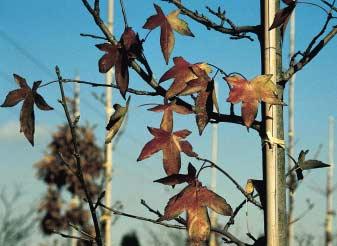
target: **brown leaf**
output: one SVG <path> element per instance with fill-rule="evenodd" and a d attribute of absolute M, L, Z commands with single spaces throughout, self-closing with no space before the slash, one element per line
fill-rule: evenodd
<path fill-rule="evenodd" d="M 44 110 L 52 110 L 53 108 L 46 103 L 44 99 L 41 95 L 37 93 L 37 90 L 40 85 L 42 81 L 34 81 L 32 89 L 28 86 L 26 80 L 18 75 L 13 73 L 14 78 L 16 82 L 20 88 L 9 92 L 6 97 L 4 102 L 0 107 L 11 107 L 16 105 L 23 100 L 22 108 L 20 114 L 20 132 L 23 132 L 26 137 L 31 144 L 34 145 L 35 120 L 34 113 L 34 102 L 38 107 L 39 109 Z"/>
<path fill-rule="evenodd" d="M 16 82 L 19 86 L 21 88 L 29 88 L 29 86 L 27 84 L 26 79 L 25 79 L 20 76 L 16 74 L 13 74 L 14 78 Z"/>
<path fill-rule="evenodd" d="M 149 131 L 155 137 L 146 144 L 143 148 L 137 160 L 138 161 L 144 160 L 162 149 L 163 155 L 163 163 L 165 172 L 169 175 L 175 174 L 179 173 L 181 162 L 180 152 L 186 151 L 185 153 L 192 154 L 186 150 L 186 146 L 185 148 L 186 143 L 180 140 L 187 137 L 191 132 L 187 130 L 183 130 L 174 132 L 169 132 L 162 129 L 148 127 Z"/>
<path fill-rule="evenodd" d="M 126 93 L 128 88 L 129 80 L 128 61 L 127 53 L 124 52 L 120 50 L 117 53 L 117 55 L 115 67 L 115 73 L 116 83 L 119 88 L 120 92 L 124 99 L 125 99 Z"/>
<path fill-rule="evenodd" d="M 188 174 L 174 174 L 160 179 L 153 181 L 159 183 L 166 185 L 170 185 L 174 187 L 175 185 L 180 184 L 186 182 L 190 184 L 196 179 L 196 170 L 192 164 L 190 163 L 189 162 L 188 169 Z"/>
<path fill-rule="evenodd" d="M 287 0 L 285 3 L 289 5 L 285 8 L 279 10 L 275 15 L 274 21 L 269 29 L 270 30 L 279 27 L 281 28 L 281 37 L 283 41 L 284 34 L 288 23 L 292 13 L 296 6 L 296 2 Z"/>
<path fill-rule="evenodd" d="M 161 27 L 160 41 L 162 52 L 165 59 L 166 64 L 168 64 L 169 59 L 173 49 L 175 41 L 173 30 L 174 30 L 181 34 L 186 36 L 190 36 L 194 37 L 188 26 L 186 22 L 178 18 L 179 13 L 180 15 L 180 10 L 173 11 L 168 15 L 166 17 L 159 5 L 154 4 L 157 14 L 149 17 L 142 28 L 152 30 L 158 27 Z"/>
<path fill-rule="evenodd" d="M 110 117 L 109 121 L 106 127 L 106 129 L 108 132 L 108 133 L 105 140 L 105 144 L 106 144 L 110 143 L 121 127 L 127 113 L 129 105 L 130 100 L 130 96 L 126 102 L 126 106 L 124 107 L 118 104 L 115 104 L 114 107 L 114 112 Z"/>
<path fill-rule="evenodd" d="M 5 99 L 5 100 L 1 106 L 2 107 L 11 107 L 16 105 L 25 98 L 27 94 L 27 90 L 23 89 L 15 89 L 17 90 L 10 91 L 7 95 Z"/>
<path fill-rule="evenodd" d="M 173 128 L 173 112 L 175 112 L 181 114 L 191 114 L 193 111 L 189 109 L 185 106 L 178 104 L 175 100 L 169 103 L 166 102 L 166 103 L 162 105 L 158 105 L 152 108 L 148 109 L 149 111 L 158 112 L 164 112 L 160 127 L 162 129 L 170 132 Z"/>
<path fill-rule="evenodd" d="M 202 185 L 198 182 L 190 184 L 186 187 L 179 193 L 171 198 L 165 208 L 164 215 L 158 220 L 160 221 L 173 219 L 179 216 L 183 212 L 187 212 L 187 225 L 188 233 L 190 241 L 197 243 L 200 243 L 208 240 L 210 233 L 210 227 L 211 229 L 210 221 L 208 216 L 207 207 L 211 208 L 213 210 L 218 213 L 228 216 L 232 215 L 232 209 L 229 204 L 227 204 L 226 200 L 209 190 L 205 187 L 199 186 Z"/>
<path fill-rule="evenodd" d="M 134 59 L 142 55 L 142 46 L 138 35 L 133 31 L 131 27 L 127 27 L 124 31 L 119 42 L 116 44 L 105 43 L 96 45 L 96 47 L 106 53 L 99 59 L 99 70 L 101 73 L 105 73 L 109 71 L 115 65 L 115 72 L 116 84 L 118 85 L 120 92 L 124 99 L 128 88 L 129 82 L 129 74 L 128 67 L 131 59 Z"/>
<path fill-rule="evenodd" d="M 182 57 L 173 57 L 174 66 L 164 73 L 164 75 L 160 78 L 159 83 L 173 78 L 174 80 L 166 94 L 166 98 L 170 98 L 182 93 L 187 86 L 187 83 L 200 77 L 204 77 L 207 73 L 211 72 L 211 68 L 207 65 L 203 63 L 192 64 L 188 62 Z"/>
<path fill-rule="evenodd" d="M 117 51 L 118 50 L 117 45 L 114 45 L 109 43 L 106 43 L 102 44 L 97 44 L 96 47 L 102 51 L 106 52 L 99 60 L 98 64 L 100 73 L 105 73 L 109 71 L 116 63 Z"/>
<path fill-rule="evenodd" d="M 223 78 L 230 84 L 230 93 L 227 102 L 236 103 L 242 102 L 241 112 L 244 123 L 249 128 L 254 121 L 255 120 L 258 108 L 258 103 L 262 101 L 270 104 L 279 105 L 283 105 L 283 102 L 279 99 L 278 99 L 276 86 L 271 80 L 272 75 L 260 75 L 249 81 L 237 75 L 233 76 Z"/>
<path fill-rule="evenodd" d="M 30 142 L 33 147 L 34 145 L 34 139 L 35 125 L 34 106 L 34 98 L 32 94 L 28 94 L 25 99 L 23 103 L 22 108 L 20 114 L 20 132 L 23 132 L 28 141 Z"/>

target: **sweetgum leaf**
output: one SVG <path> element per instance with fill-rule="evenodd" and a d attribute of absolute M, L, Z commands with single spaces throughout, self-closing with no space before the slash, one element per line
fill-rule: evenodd
<path fill-rule="evenodd" d="M 184 130 L 173 132 L 166 131 L 162 129 L 148 127 L 149 131 L 155 137 L 145 145 L 136 161 L 140 161 L 145 159 L 151 156 L 158 151 L 162 150 L 163 154 L 163 163 L 164 169 L 167 175 L 178 174 L 181 166 L 181 161 L 180 152 L 184 152 L 186 155 L 193 156 L 198 155 L 192 151 L 191 147 L 185 147 L 187 144 L 190 145 L 187 141 L 180 141 L 192 133 L 188 130 Z"/>
<path fill-rule="evenodd" d="M 181 93 L 187 87 L 187 83 L 193 80 L 204 76 L 212 71 L 210 67 L 207 64 L 201 63 L 192 64 L 188 62 L 182 57 L 175 57 L 173 60 L 175 65 L 166 72 L 162 76 L 159 81 L 160 83 L 173 78 L 174 80 L 166 94 L 166 98 L 171 98 Z"/>
<path fill-rule="evenodd" d="M 118 104 L 115 104 L 114 107 L 115 111 L 114 112 L 110 117 L 109 121 L 106 127 L 106 129 L 108 132 L 108 133 L 105 140 L 105 144 L 107 144 L 111 142 L 111 141 L 118 132 L 121 127 L 127 113 L 130 101 L 130 97 L 129 97 L 126 103 L 126 106 L 124 107 Z"/>
<path fill-rule="evenodd" d="M 34 145 L 34 139 L 35 125 L 34 106 L 34 98 L 32 94 L 28 94 L 25 99 L 23 103 L 22 108 L 20 114 L 20 132 L 23 132 L 28 141 L 30 142 L 33 147 Z"/>
<path fill-rule="evenodd" d="M 296 1 L 291 1 L 287 0 L 285 1 L 284 1 L 288 6 L 285 8 L 279 10 L 275 15 L 274 20 L 269 30 L 280 27 L 281 29 L 281 37 L 283 41 L 284 34 L 288 23 L 292 13 L 296 6 Z"/>
<path fill-rule="evenodd" d="M 211 226 L 207 210 L 207 206 L 208 207 L 218 213 L 228 216 L 232 215 L 233 212 L 231 207 L 226 201 L 226 200 L 209 190 L 205 187 L 199 186 L 202 185 L 198 182 L 190 184 L 186 187 L 179 193 L 171 198 L 165 208 L 164 215 L 158 220 L 160 221 L 173 219 L 179 216 L 181 213 L 186 212 L 187 214 L 187 225 L 189 240 L 195 243 L 201 243 L 208 240 L 210 234 L 210 230 Z"/>
<path fill-rule="evenodd" d="M 148 109 L 149 111 L 158 112 L 164 112 L 163 115 L 161 123 L 160 128 L 167 131 L 172 131 L 173 127 L 173 112 L 179 113 L 184 115 L 193 113 L 193 111 L 185 106 L 178 104 L 175 100 L 171 102 L 163 104 L 164 105 L 158 105 L 152 108 Z"/>
<path fill-rule="evenodd" d="M 226 101 L 234 104 L 242 102 L 241 110 L 241 114 L 245 125 L 249 128 L 255 120 L 258 108 L 258 103 L 262 101 L 269 104 L 278 105 L 283 105 L 284 103 L 278 98 L 277 94 L 277 90 L 276 86 L 271 80 L 272 75 L 260 75 L 249 81 L 237 75 L 232 76 L 224 78 L 230 86 L 230 94 Z"/>
<path fill-rule="evenodd" d="M 144 29 L 152 30 L 160 26 L 161 31 L 160 38 L 160 42 L 161 48 L 166 64 L 168 64 L 169 59 L 173 49 L 175 41 L 173 30 L 181 34 L 181 35 L 190 36 L 194 37 L 188 26 L 186 22 L 178 18 L 179 13 L 180 15 L 180 10 L 173 11 L 168 15 L 166 17 L 159 5 L 154 4 L 155 9 L 157 14 L 153 15 L 148 18 L 146 22 L 143 26 Z"/>
<path fill-rule="evenodd" d="M 116 83 L 119 88 L 121 94 L 125 100 L 125 98 L 129 83 L 129 74 L 128 67 L 131 60 L 140 57 L 142 53 L 142 46 L 138 35 L 133 31 L 131 27 L 127 27 L 124 31 L 119 42 L 116 44 L 105 43 L 101 44 L 97 44 L 96 47 L 105 53 L 99 60 L 98 64 L 99 68 L 99 72 L 104 73 L 108 72 L 115 65 L 115 73 Z"/>
<path fill-rule="evenodd" d="M 27 91 L 22 89 L 17 89 L 8 93 L 5 99 L 5 100 L 1 106 L 2 107 L 11 107 L 16 105 L 26 97 L 27 93 Z"/>
<path fill-rule="evenodd" d="M 52 110 L 53 108 L 49 106 L 41 95 L 37 93 L 37 90 L 40 85 L 42 81 L 35 81 L 33 84 L 32 90 L 28 85 L 25 79 L 20 76 L 16 74 L 13 74 L 14 79 L 20 88 L 9 92 L 6 96 L 5 100 L 1 106 L 2 107 L 11 107 L 16 105 L 23 100 L 22 107 L 20 113 L 20 132 L 23 132 L 25 136 L 32 146 L 34 145 L 35 120 L 34 111 L 34 102 L 38 107 L 39 109 L 44 110 Z"/>
<path fill-rule="evenodd" d="M 188 169 L 188 174 L 174 174 L 160 179 L 153 181 L 159 183 L 166 185 L 170 185 L 174 187 L 175 185 L 180 184 L 186 182 L 190 184 L 196 179 L 196 170 L 192 164 L 190 163 L 189 162 Z"/>

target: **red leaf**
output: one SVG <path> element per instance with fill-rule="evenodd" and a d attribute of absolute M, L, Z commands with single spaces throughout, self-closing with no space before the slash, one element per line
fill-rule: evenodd
<path fill-rule="evenodd" d="M 181 114 L 189 114 L 193 112 L 193 111 L 182 105 L 177 104 L 176 101 L 172 101 L 171 103 L 168 103 L 161 105 L 156 106 L 147 110 L 157 112 L 164 112 L 160 127 L 163 130 L 171 132 L 173 128 L 173 112 L 175 112 Z"/>
<path fill-rule="evenodd" d="M 183 130 L 175 132 L 169 132 L 161 129 L 155 128 L 148 128 L 152 135 L 154 135 L 154 139 L 148 142 L 143 148 L 137 160 L 138 161 L 144 160 L 160 150 L 162 150 L 163 154 L 163 163 L 165 172 L 169 175 L 175 174 L 179 173 L 181 162 L 180 152 L 184 152 L 192 155 L 192 150 L 187 147 L 185 141 L 180 140 L 187 137 L 191 132 L 187 130 Z"/>
<path fill-rule="evenodd" d="M 117 55 L 115 67 L 115 73 L 116 83 L 119 88 L 120 92 L 124 99 L 126 99 L 125 98 L 129 83 L 129 77 L 128 64 L 128 60 L 127 53 L 123 52 L 120 49 L 117 53 Z"/>
<path fill-rule="evenodd" d="M 142 28 L 152 30 L 158 27 L 161 27 L 160 41 L 162 52 L 165 59 L 166 64 L 168 64 L 169 59 L 173 49 L 175 41 L 173 30 L 174 30 L 181 34 L 186 36 L 190 36 L 194 37 L 193 33 L 190 30 L 186 22 L 178 18 L 179 13 L 180 15 L 180 10 L 173 11 L 169 15 L 165 16 L 162 10 L 158 5 L 154 4 L 157 14 L 149 17 Z"/>
<path fill-rule="evenodd" d="M 209 190 L 205 187 L 199 187 L 200 183 L 196 182 L 191 184 L 186 187 L 179 193 L 171 198 L 165 208 L 164 215 L 158 220 L 160 221 L 173 219 L 179 216 L 183 212 L 187 212 L 187 225 L 188 233 L 190 241 L 196 243 L 200 243 L 208 240 L 210 233 L 210 227 L 211 229 L 210 221 L 208 216 L 207 207 L 211 208 L 213 210 L 218 213 L 228 216 L 232 215 L 232 209 L 230 205 L 226 201 L 226 200 Z"/>
<path fill-rule="evenodd" d="M 282 105 L 283 103 L 277 96 L 277 90 L 276 86 L 271 80 L 272 75 L 261 75 L 256 77 L 250 81 L 246 80 L 239 76 L 235 75 L 235 76 L 226 77 L 224 78 L 230 86 L 230 93 L 227 102 L 236 103 L 242 102 L 241 113 L 245 124 L 248 128 L 254 122 L 258 108 L 258 103 L 261 101 L 271 104 L 278 105 Z"/>
<path fill-rule="evenodd" d="M 113 45 L 109 43 L 106 43 L 102 44 L 97 44 L 96 47 L 102 51 L 106 52 L 99 60 L 98 64 L 99 66 L 99 72 L 104 73 L 108 72 L 116 63 L 116 57 L 117 51 L 118 49 L 116 45 Z"/>
<path fill-rule="evenodd" d="M 174 80 L 166 94 L 166 98 L 170 98 L 175 96 L 183 92 L 187 87 L 189 82 L 199 78 L 208 78 L 207 73 L 211 72 L 211 68 L 206 64 L 202 63 L 191 64 L 181 57 L 173 57 L 174 66 L 164 73 L 164 75 L 160 78 L 159 82 L 161 82 L 174 78 Z"/>

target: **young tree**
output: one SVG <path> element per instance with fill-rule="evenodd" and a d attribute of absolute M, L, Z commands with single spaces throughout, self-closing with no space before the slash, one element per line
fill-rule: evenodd
<path fill-rule="evenodd" d="M 206 62 L 193 63 L 179 55 L 173 58 L 174 65 L 157 80 L 143 50 L 143 46 L 147 36 L 142 40 L 129 24 L 124 3 L 120 0 L 125 29 L 118 41 L 110 32 L 101 17 L 99 0 L 90 3 L 86 0 L 82 0 L 83 5 L 92 17 L 97 26 L 103 33 L 103 37 L 89 34 L 81 35 L 104 40 L 104 42 L 95 46 L 105 53 L 99 60 L 99 71 L 106 74 L 113 66 L 115 70 L 116 86 L 87 81 L 62 78 L 60 69 L 56 67 L 57 80 L 44 83 L 34 82 L 32 90 L 22 77 L 15 75 L 20 88 L 8 94 L 2 107 L 11 107 L 24 100 L 20 118 L 21 130 L 32 144 L 34 143 L 34 103 L 42 110 L 52 109 L 37 91 L 41 87 L 54 83 L 58 83 L 61 94 L 60 102 L 66 115 L 72 138 L 72 148 L 76 169 L 75 173 L 90 209 L 95 235 L 83 235 L 85 240 L 93 242 L 100 246 L 104 244 L 97 214 L 97 207 L 101 207 L 117 214 L 151 222 L 169 227 L 187 230 L 191 245 L 202 245 L 207 243 L 211 231 L 221 234 L 225 243 L 232 243 L 238 245 L 250 245 L 228 231 L 236 216 L 244 205 L 245 201 L 234 209 L 226 200 L 202 185 L 202 173 L 207 168 L 215 168 L 233 182 L 245 199 L 264 211 L 264 224 L 265 236 L 256 239 L 250 235 L 254 241 L 253 245 L 286 246 L 287 229 L 285 193 L 286 188 L 283 103 L 284 88 L 291 77 L 312 61 L 337 33 L 337 27 L 332 25 L 336 11 L 335 0 L 331 3 L 322 1 L 322 6 L 314 3 L 308 3 L 326 12 L 325 23 L 304 49 L 294 54 L 289 64 L 282 66 L 282 41 L 288 21 L 294 9 L 306 3 L 290 0 L 284 0 L 280 10 L 280 1 L 260 0 L 260 25 L 237 26 L 228 16 L 225 10 L 207 7 L 208 14 L 218 19 L 215 21 L 198 11 L 192 11 L 181 0 L 163 0 L 176 8 L 170 13 L 164 13 L 159 5 L 154 4 L 155 13 L 146 20 L 143 28 L 148 29 L 150 33 L 153 29 L 160 28 L 160 43 L 165 63 L 169 63 L 175 41 L 175 32 L 185 36 L 195 37 L 186 21 L 179 18 L 181 14 L 211 30 L 228 35 L 233 39 L 258 40 L 261 48 L 261 70 L 255 78 L 249 80 L 243 75 L 244 71 L 231 72 Z M 157 152 L 162 151 L 164 170 L 167 176 L 154 181 L 166 185 L 173 186 L 187 182 L 187 186 L 169 200 L 163 214 L 142 202 L 150 211 L 158 216 L 158 221 L 121 212 L 102 204 L 103 192 L 91 192 L 84 176 L 79 141 L 76 133 L 78 122 L 71 119 L 64 93 L 63 84 L 69 82 L 86 84 L 93 86 L 112 87 L 118 89 L 125 100 L 128 94 L 162 97 L 165 102 L 149 109 L 154 112 L 161 112 L 163 116 L 159 128 L 147 127 L 153 138 L 145 144 L 139 155 L 137 162 L 150 157 Z M 238 124 L 257 132 L 262 142 L 263 180 L 249 180 L 245 189 L 219 165 L 202 157 L 201 153 L 195 153 L 190 143 L 186 139 L 191 132 L 187 130 L 173 130 L 173 113 L 184 115 L 194 113 L 200 136 L 208 123 L 229 123 Z M 229 95 L 227 100 L 231 111 L 227 114 L 220 113 L 214 87 L 214 79 L 220 74 L 229 85 Z M 125 105 L 115 104 L 113 113 L 107 126 L 108 134 L 107 143 L 115 136 L 125 117 L 130 102 L 129 97 Z M 306 151 L 302 151 L 297 161 L 293 158 L 295 165 L 291 172 L 296 172 L 298 180 L 303 179 L 302 170 L 324 167 L 328 165 L 316 160 L 305 160 Z M 147 91 L 129 88 L 129 69 L 134 70 L 145 83 L 152 87 L 154 91 Z M 230 218 L 222 230 L 215 228 L 210 224 L 207 208 Z M 190 162 L 186 172 L 181 171 L 181 152 L 195 160 L 201 161 L 202 165 L 197 169 Z M 241 102 L 241 115 L 235 114 L 233 106 Z M 160 83 L 173 80 L 169 88 L 165 89 Z M 261 120 L 256 120 L 258 109 L 261 104 Z M 174 219 L 178 224 L 168 224 L 164 221 Z M 187 213 L 186 220 L 178 216 L 183 212 Z M 259 194 L 260 202 L 256 200 L 254 189 Z"/>

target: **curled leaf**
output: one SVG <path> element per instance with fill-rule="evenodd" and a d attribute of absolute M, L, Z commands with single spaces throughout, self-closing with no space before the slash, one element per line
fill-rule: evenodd
<path fill-rule="evenodd" d="M 108 133 L 105 140 L 105 144 L 106 144 L 110 143 L 121 127 L 127 113 L 129 105 L 130 100 L 130 96 L 126 102 L 126 106 L 124 107 L 118 104 L 115 104 L 114 107 L 115 110 L 113 114 L 112 114 L 106 127 L 106 129 L 108 132 Z"/>

